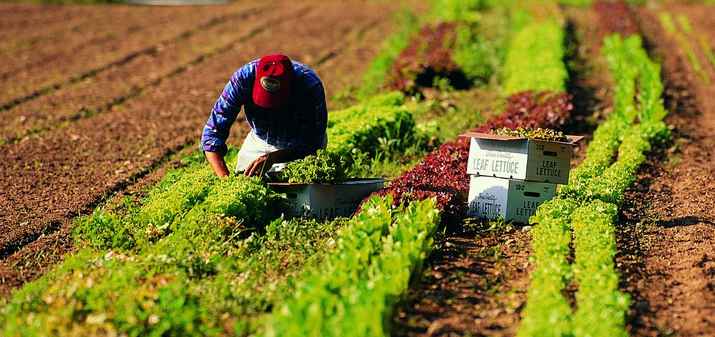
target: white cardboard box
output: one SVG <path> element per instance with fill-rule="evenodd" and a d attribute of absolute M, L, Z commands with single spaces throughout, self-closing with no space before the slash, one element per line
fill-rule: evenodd
<path fill-rule="evenodd" d="M 529 217 L 533 215 L 539 205 L 545 201 L 552 199 L 555 193 L 556 185 L 551 183 L 533 182 L 483 176 L 471 176 L 468 203 L 468 216 L 492 220 L 500 218 L 509 221 L 527 224 Z"/>
<path fill-rule="evenodd" d="M 570 142 L 556 142 L 533 140 L 515 137 L 506 137 L 483 133 L 468 133 L 462 136 L 470 137 L 470 148 L 467 169 L 468 174 L 473 175 L 488 176 L 539 182 L 546 182 L 558 184 L 567 184 L 570 170 L 570 162 L 574 145 L 583 137 L 567 136 Z"/>
<path fill-rule="evenodd" d="M 329 219 L 341 216 L 347 217 L 352 215 L 364 198 L 383 187 L 384 183 L 384 179 L 362 179 L 348 181 L 336 184 L 306 184 L 284 183 L 269 183 L 268 186 L 278 193 L 284 193 L 289 203 L 289 209 L 286 215 L 294 217 L 305 216 L 325 219 Z"/>

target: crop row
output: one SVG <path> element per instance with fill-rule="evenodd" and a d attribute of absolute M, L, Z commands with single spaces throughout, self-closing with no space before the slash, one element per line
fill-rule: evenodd
<path fill-rule="evenodd" d="M 134 335 L 156 331 L 173 334 L 192 333 L 194 329 L 213 326 L 198 323 L 206 319 L 198 302 L 200 298 L 191 292 L 190 279 L 198 280 L 214 274 L 232 262 L 229 253 L 235 244 L 237 236 L 247 227 L 266 223 L 272 216 L 270 210 L 273 196 L 268 189 L 257 181 L 244 178 L 221 180 L 211 188 L 204 201 L 194 207 L 176 224 L 173 232 L 165 238 L 145 248 L 141 254 L 127 256 L 120 253 L 79 253 L 92 258 L 80 262 L 70 258 L 69 265 L 80 267 L 56 276 L 51 280 L 44 278 L 27 286 L 13 296 L 12 301 L 4 310 L 4 335 L 55 335 L 72 334 L 75 329 L 93 328 L 93 319 L 101 318 L 100 328 Z M 164 324 L 151 326 L 153 316 Z"/>
<path fill-rule="evenodd" d="M 524 316 L 518 336 L 625 336 L 625 311 L 628 307 L 628 298 L 618 290 L 618 277 L 614 264 L 615 246 L 614 221 L 625 190 L 635 179 L 635 174 L 651 145 L 667 137 L 667 128 L 662 121 L 666 113 L 660 98 L 663 90 L 659 66 L 649 59 L 637 36 L 622 40 L 618 35 L 605 39 L 603 51 L 615 82 L 613 111 L 599 127 L 587 149 L 587 157 L 572 173 L 569 184 L 560 189 L 555 199 L 541 205 L 530 221 L 534 226 L 532 234 L 535 269 L 532 274 Z M 571 280 L 572 271 L 575 275 L 577 310 L 574 314 L 563 292 Z M 568 264 L 571 240 L 571 230 L 573 230 L 575 255 L 574 266 Z"/>
<path fill-rule="evenodd" d="M 544 21 L 537 21 L 527 24 L 515 35 L 510 44 L 504 69 L 505 79 L 504 84 L 504 91 L 509 95 L 528 90 L 535 91 L 550 91 L 561 92 L 565 91 L 565 86 L 568 75 L 563 59 L 565 53 L 563 43 L 565 34 L 562 25 L 558 18 L 552 18 Z M 523 71 L 529 68 L 533 71 Z"/>
<path fill-rule="evenodd" d="M 205 165 L 195 164 L 170 175 L 152 190 L 141 206 L 129 207 L 118 214 L 99 210 L 89 217 L 79 221 L 75 228 L 79 246 L 89 243 L 93 249 L 81 253 L 65 263 L 76 267 L 60 266 L 57 272 L 27 286 L 28 289 L 39 289 L 28 296 L 25 290 L 18 293 L 6 309 L 9 313 L 5 326 L 10 335 L 16 333 L 15 327 L 24 324 L 21 313 L 32 312 L 51 321 L 59 319 L 69 325 L 86 323 L 88 318 L 77 314 L 84 311 L 89 315 L 105 315 L 113 328 L 126 332 L 143 327 L 150 331 L 161 328 L 144 325 L 152 314 L 134 311 L 137 317 L 124 318 L 116 315 L 108 302 L 102 301 L 97 307 L 92 303 L 99 298 L 109 299 L 118 296 L 120 288 L 129 295 L 152 284 L 154 279 L 143 277 L 151 274 L 171 275 L 171 282 L 165 280 L 167 286 L 175 284 L 177 289 L 191 288 L 191 278 L 213 275 L 220 265 L 236 263 L 224 261 L 230 247 L 235 244 L 238 237 L 244 237 L 276 215 L 269 211 L 280 205 L 278 198 L 267 191 L 264 185 L 252 180 L 233 178 L 228 182 L 217 179 Z M 413 117 L 402 107 L 404 97 L 399 94 L 388 94 L 371 99 L 361 105 L 336 113 L 328 132 L 333 141 L 329 149 L 346 153 L 361 152 L 370 153 L 381 137 L 389 139 L 393 136 L 411 136 L 415 133 Z M 57 289 L 59 284 L 85 280 L 84 269 L 93 269 L 91 279 L 106 286 L 69 294 Z M 61 301 L 72 301 L 76 310 L 64 311 L 52 306 L 27 306 L 28 301 L 35 302 L 44 294 L 52 294 L 57 291 L 55 295 Z M 121 256 L 128 253 L 126 260 L 109 263 L 100 268 L 90 268 L 108 250 Z M 183 325 L 202 320 L 200 316 L 195 316 L 189 321 L 172 321 L 170 329 L 190 329 Z M 58 329 L 54 324 L 43 325 L 43 319 L 38 319 L 37 331 L 41 336 L 43 329 Z M 132 308 L 144 299 L 128 296 L 123 299 Z M 176 300 L 191 300 L 188 293 L 180 293 Z M 201 232 L 206 228 L 225 228 L 218 232 Z M 111 275 L 127 275 L 120 283 Z M 406 145 L 410 139 L 396 139 Z M 212 326 L 208 321 L 199 326 Z M 130 320 L 139 320 L 135 327 Z"/>
<path fill-rule="evenodd" d="M 337 240 L 337 247 L 323 263 L 308 270 L 297 286 L 294 296 L 274 310 L 267 323 L 268 336 L 384 336 L 388 334 L 383 323 L 392 314 L 392 307 L 407 288 L 412 272 L 420 266 L 432 247 L 432 236 L 439 223 L 439 215 L 432 199 L 412 203 L 394 208 L 391 197 L 372 197 L 363 206 L 361 212 L 350 221 Z"/>
<path fill-rule="evenodd" d="M 687 16 L 680 14 L 674 19 L 671 13 L 663 11 L 659 13 L 658 17 L 662 26 L 665 30 L 675 41 L 680 49 L 684 52 L 689 63 L 693 70 L 701 79 L 706 85 L 710 83 L 711 79 L 709 73 L 701 61 L 697 53 L 697 50 L 704 55 L 705 59 L 704 63 L 707 64 L 708 60 L 715 68 L 715 55 L 704 36 L 696 33 L 691 26 Z M 697 47 L 693 44 L 697 42 Z"/>

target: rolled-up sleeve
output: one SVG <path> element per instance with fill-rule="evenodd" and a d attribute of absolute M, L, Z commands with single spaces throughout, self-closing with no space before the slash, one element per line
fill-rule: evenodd
<path fill-rule="evenodd" d="M 209 152 L 215 152 L 224 155 L 227 151 L 226 141 L 229 135 L 230 129 L 237 117 L 242 105 L 246 102 L 246 97 L 250 91 L 248 84 L 253 73 L 249 64 L 236 71 L 224 88 L 221 94 L 213 106 L 211 113 L 203 129 L 201 140 L 201 150 Z"/>

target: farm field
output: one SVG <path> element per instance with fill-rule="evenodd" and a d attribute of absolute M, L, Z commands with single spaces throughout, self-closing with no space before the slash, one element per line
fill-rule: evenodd
<path fill-rule="evenodd" d="M 375 53 L 380 35 L 391 23 L 389 10 L 372 15 L 369 7 L 354 12 L 357 24 L 343 20 L 341 12 L 349 8 L 335 5 L 315 8 L 313 4 L 289 4 L 272 11 L 265 21 L 246 20 L 244 25 L 234 28 L 236 17 L 221 23 L 223 32 L 203 27 L 191 19 L 197 12 L 182 10 L 187 15 L 186 26 L 173 27 L 179 31 L 168 44 L 137 36 L 135 43 L 145 44 L 133 49 L 155 50 L 126 62 L 108 66 L 104 70 L 85 79 L 86 83 L 74 82 L 70 79 L 79 75 L 70 67 L 61 70 L 66 81 L 61 87 L 4 111 L 11 125 L 24 125 L 37 131 L 1 145 L 7 160 L 2 170 L 2 223 L 7 226 L 0 240 L 0 255 L 7 257 L 42 234 L 60 230 L 66 221 L 91 207 L 109 193 L 122 189 L 164 162 L 173 153 L 193 143 L 210 106 L 215 98 L 215 88 L 224 83 L 231 72 L 240 65 L 232 59 L 247 60 L 276 47 L 255 43 L 268 36 L 295 34 L 313 35 L 325 29 L 307 26 L 296 29 L 294 20 L 302 18 L 311 22 L 315 15 L 333 13 L 334 22 L 327 17 L 320 21 L 332 27 L 330 36 L 296 44 L 294 48 L 287 44 L 282 46 L 287 53 L 308 63 L 332 69 L 325 77 L 336 77 L 342 59 L 347 67 L 359 66 L 349 58 L 366 58 Z M 117 46 L 108 43 L 107 53 L 97 53 L 96 58 L 105 57 L 108 63 L 113 61 Z M 355 46 L 334 50 L 338 38 L 348 46 L 350 39 L 356 40 Z M 248 5 L 249 9 L 228 9 L 245 12 L 244 16 L 255 18 L 257 11 Z M 35 79 L 44 77 L 46 72 L 41 68 L 27 74 Z M 242 139 L 242 128 L 237 126 L 234 140 Z M 352 56 L 335 58 L 342 52 L 353 52 Z M 83 39 L 84 35 L 76 34 L 69 37 Z M 109 36 L 117 42 L 124 39 Z M 156 49 L 167 50 L 164 55 Z M 186 32 L 193 35 L 185 39 Z M 15 131 L 24 129 L 11 127 Z"/>
<path fill-rule="evenodd" d="M 236 1 L 228 5 L 159 7 L 114 5 L 62 5 L 0 4 L 0 118 L 0 336 L 715 336 L 715 13 L 715 6 L 707 1 L 482 1 L 434 0 L 390 2 L 376 1 Z M 356 177 L 386 177 L 386 186 L 363 200 L 352 216 L 327 220 L 285 217 L 285 199 L 258 178 L 217 178 L 196 146 L 207 115 L 230 75 L 245 62 L 277 50 L 314 68 L 325 84 L 329 115 L 327 149 L 288 165 L 281 177 L 296 183 L 333 183 Z M 568 183 L 559 186 L 553 198 L 532 207 L 528 225 L 468 217 L 470 139 L 459 136 L 467 131 L 489 133 L 501 129 L 544 128 L 585 137 L 574 149 Z M 229 168 L 249 127 L 241 115 L 229 136 Z"/>

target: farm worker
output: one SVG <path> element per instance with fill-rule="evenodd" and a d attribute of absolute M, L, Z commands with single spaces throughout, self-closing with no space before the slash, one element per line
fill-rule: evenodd
<path fill-rule="evenodd" d="M 250 176 L 261 176 L 275 164 L 284 163 L 305 157 L 326 146 L 327 112 L 323 84 L 315 72 L 306 65 L 290 60 L 287 56 L 276 54 L 261 57 L 246 64 L 237 70 L 230 79 L 214 106 L 204 127 L 201 139 L 201 146 L 212 169 L 220 177 L 229 176 L 229 171 L 223 158 L 227 151 L 226 141 L 231 127 L 242 107 L 251 130 L 245 139 L 239 152 L 235 171 Z"/>

